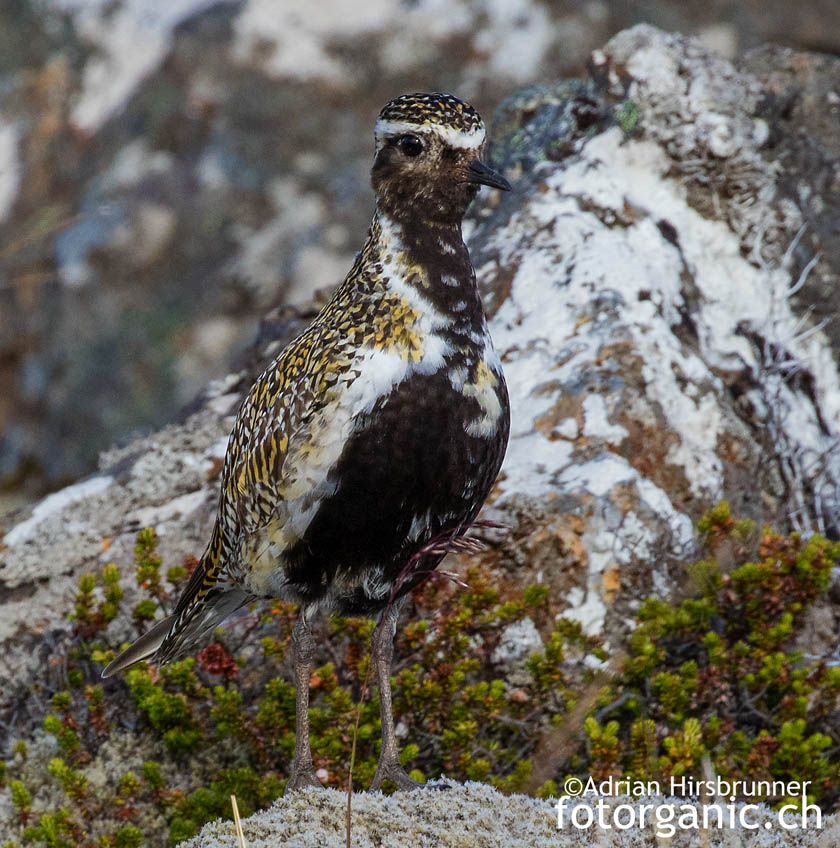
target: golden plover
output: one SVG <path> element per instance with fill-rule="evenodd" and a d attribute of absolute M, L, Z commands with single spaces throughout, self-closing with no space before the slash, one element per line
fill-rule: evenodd
<path fill-rule="evenodd" d="M 372 180 L 377 205 L 365 244 L 343 283 L 309 328 L 289 344 L 257 380 L 241 406 L 226 451 L 217 519 L 207 548 L 171 616 L 154 626 L 103 671 L 105 678 L 143 659 L 165 664 L 193 652 L 222 620 L 253 599 L 269 597 L 300 603 L 300 614 L 293 632 L 297 710 L 295 755 L 287 791 L 306 785 L 318 786 L 309 743 L 308 702 L 313 643 L 308 622 L 319 612 L 379 617 L 372 641 L 372 659 L 380 692 L 383 745 L 371 789 L 388 777 L 404 790 L 417 786 L 400 765 L 391 707 L 390 672 L 394 634 L 402 598 L 437 566 L 447 549 L 434 540 L 457 537 L 478 513 L 499 471 L 509 435 L 508 395 L 499 359 L 493 348 L 468 251 L 462 239 L 461 221 L 480 185 L 509 190 L 508 181 L 480 161 L 486 128 L 472 106 L 445 93 L 401 95 L 383 108 L 376 124 Z M 423 569 L 405 569 L 420 556 Z"/>

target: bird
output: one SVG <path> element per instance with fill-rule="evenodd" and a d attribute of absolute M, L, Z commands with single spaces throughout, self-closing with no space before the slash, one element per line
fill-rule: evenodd
<path fill-rule="evenodd" d="M 320 784 L 309 744 L 309 682 L 314 649 L 311 622 L 320 613 L 377 619 L 371 642 L 371 660 L 380 694 L 382 745 L 371 789 L 379 789 L 387 778 L 406 791 L 423 785 L 411 779 L 400 763 L 392 709 L 390 673 L 397 619 L 408 593 L 437 568 L 452 540 L 460 538 L 479 512 L 501 468 L 510 432 L 509 398 L 500 359 L 493 346 L 469 254 L 462 236 L 462 219 L 481 186 L 510 191 L 508 180 L 481 160 L 486 131 L 482 118 L 470 104 L 447 93 L 402 94 L 385 105 L 376 119 L 371 183 L 377 200 L 366 239 L 347 276 L 309 327 L 289 343 L 254 383 L 240 407 L 226 448 L 217 514 L 209 543 L 171 614 L 139 638 L 102 671 L 105 679 L 144 659 L 162 665 L 188 656 L 231 613 L 260 598 L 296 602 L 300 610 L 292 634 L 296 696 L 296 743 L 286 792 Z"/>

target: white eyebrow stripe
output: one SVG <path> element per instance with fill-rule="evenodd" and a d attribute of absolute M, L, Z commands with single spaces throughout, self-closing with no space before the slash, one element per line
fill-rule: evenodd
<path fill-rule="evenodd" d="M 468 130 L 461 130 L 436 124 L 420 125 L 414 122 L 404 121 L 386 121 L 380 120 L 376 122 L 375 133 L 377 137 L 429 131 L 436 133 L 445 143 L 451 147 L 463 149 L 475 149 L 480 147 L 485 139 L 485 128 L 481 126 Z"/>

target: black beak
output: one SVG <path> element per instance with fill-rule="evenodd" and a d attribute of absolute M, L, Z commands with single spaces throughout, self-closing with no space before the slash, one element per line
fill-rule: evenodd
<path fill-rule="evenodd" d="M 488 186 L 506 191 L 511 190 L 511 186 L 505 178 L 482 162 L 478 160 L 473 160 L 468 167 L 468 182 Z"/>

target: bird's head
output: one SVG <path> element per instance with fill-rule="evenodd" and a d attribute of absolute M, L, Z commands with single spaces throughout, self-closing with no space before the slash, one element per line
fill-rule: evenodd
<path fill-rule="evenodd" d="M 484 123 L 473 107 L 447 93 L 416 93 L 401 96 L 389 102 L 380 112 L 375 129 L 376 152 L 372 172 L 372 183 L 381 210 L 393 219 L 419 218 L 432 222 L 451 223 L 460 221 L 481 184 L 509 191 L 510 184 L 480 160 L 485 137 Z"/>

